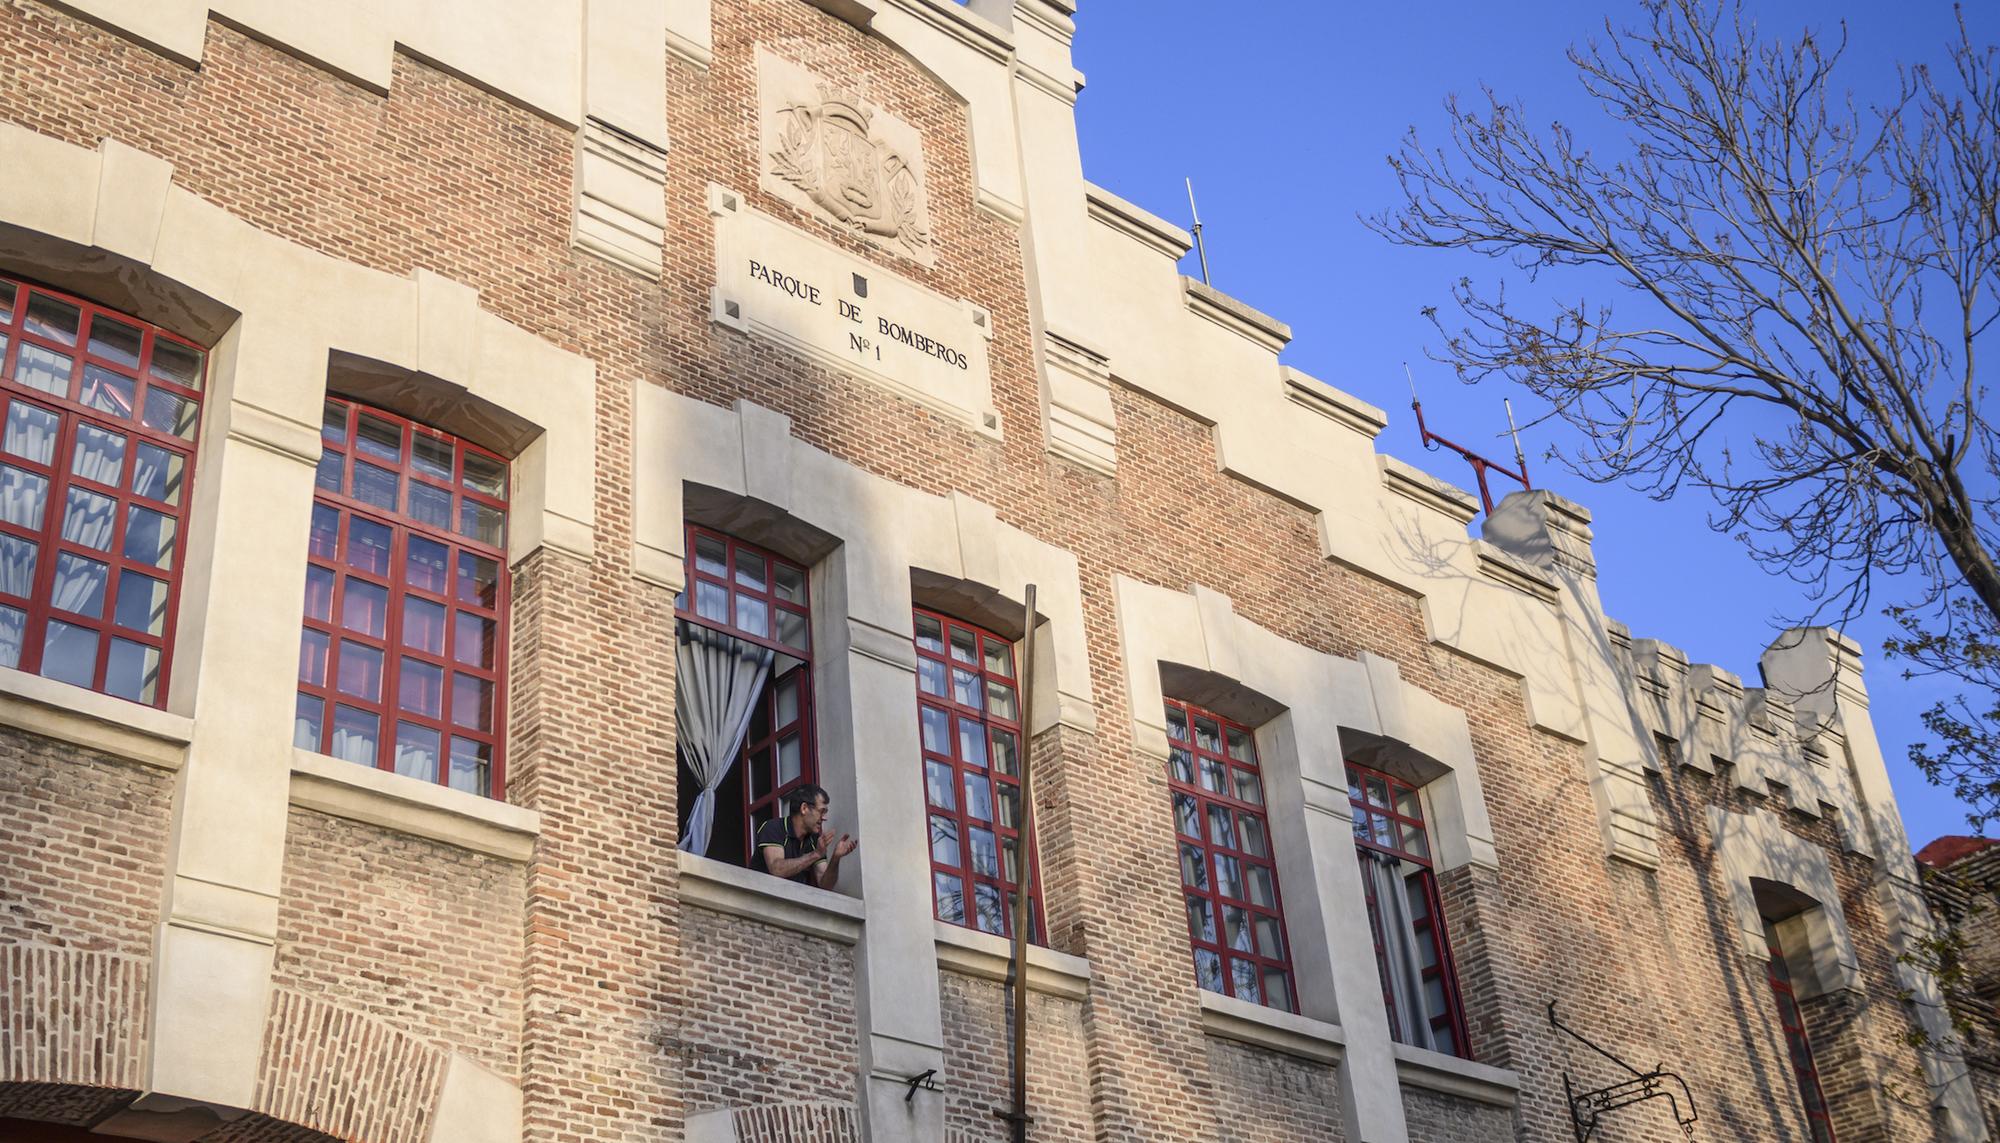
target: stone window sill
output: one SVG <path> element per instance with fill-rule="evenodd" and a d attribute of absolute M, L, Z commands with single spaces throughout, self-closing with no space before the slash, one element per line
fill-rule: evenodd
<path fill-rule="evenodd" d="M 976 978 L 1004 982 L 1008 979 L 1012 963 L 1012 942 L 1004 938 L 940 921 L 934 921 L 938 967 Z M 1088 960 L 1039 946 L 1030 945 L 1028 949 L 1028 983 L 1031 991 L 1076 1000 L 1087 998 L 1092 973 Z"/>
<path fill-rule="evenodd" d="M 293 750 L 290 804 L 516 862 L 527 862 L 540 831 L 539 814 L 525 808 L 297 748 Z"/>
<path fill-rule="evenodd" d="M 192 719 L 17 670 L 0 669 L 0 725 L 6 725 L 150 766 L 177 771 L 183 763 L 193 734 Z"/>
<path fill-rule="evenodd" d="M 854 898 L 677 850 L 682 903 L 847 945 L 858 944 L 865 916 L 863 902 Z"/>
<path fill-rule="evenodd" d="M 1337 1025 L 1274 1009 L 1201 989 L 1199 993 L 1203 1029 L 1206 1034 L 1324 1064 L 1337 1064 L 1344 1054 L 1345 1043 L 1343 1030 Z"/>
<path fill-rule="evenodd" d="M 1418 1088 L 1498 1107 L 1512 1108 L 1518 1103 L 1520 1082 L 1518 1074 L 1512 1071 L 1413 1046 L 1397 1043 L 1393 1047 L 1399 1081 L 1405 1087 Z"/>

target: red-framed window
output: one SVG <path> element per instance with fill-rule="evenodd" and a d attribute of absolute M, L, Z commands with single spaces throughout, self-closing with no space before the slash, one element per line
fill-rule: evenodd
<path fill-rule="evenodd" d="M 778 652 L 762 693 L 758 696 L 739 761 L 717 790 L 716 830 L 708 853 L 749 865 L 756 833 L 767 822 L 784 816 L 784 798 L 800 786 L 817 782 L 813 710 L 809 572 L 807 567 L 722 533 L 690 524 L 685 532 L 689 561 L 688 586 L 676 601 L 677 618 Z"/>
<path fill-rule="evenodd" d="M 1834 1143 L 1835 1138 L 1831 1123 L 1831 1114 L 1823 1094 L 1807 1032 L 1775 926 L 1767 923 L 1765 928 L 1770 957 L 1768 971 L 1792 1068 L 1800 1093 L 1813 1143 Z"/>
<path fill-rule="evenodd" d="M 939 920 L 1011 937 L 1022 864 L 1020 761 L 1023 740 L 1013 645 L 992 632 L 918 608 L 913 619 L 918 667 L 918 702 L 935 915 Z M 1037 855 L 1031 836 L 1025 843 L 1031 941 L 1044 943 Z"/>
<path fill-rule="evenodd" d="M 1248 727 L 1180 701 L 1166 700 L 1166 718 L 1170 743 L 1169 784 L 1173 801 L 1185 902 L 1198 985 L 1205 989 L 1287 1011 L 1298 1009 L 1254 735 Z"/>
<path fill-rule="evenodd" d="M 1418 788 L 1385 773 L 1349 763 L 1346 769 L 1356 839 L 1364 865 L 1365 900 L 1392 1033 L 1397 1040 L 1460 1056 L 1470 1055 L 1462 1004 L 1443 915 Z M 1383 898 L 1384 886 L 1400 887 L 1401 899 L 1391 901 Z M 1369 863 L 1382 867 L 1385 876 L 1376 876 Z"/>
<path fill-rule="evenodd" d="M 324 402 L 321 457 L 312 512 L 294 730 L 297 746 L 497 799 L 504 794 L 504 740 L 509 581 L 506 553 L 508 462 L 499 455 L 393 414 L 338 397 Z"/>
<path fill-rule="evenodd" d="M 205 352 L 162 329 L 61 293 L 0 276 L 0 525 L 0 664 L 154 707 L 166 704 L 205 370 Z"/>

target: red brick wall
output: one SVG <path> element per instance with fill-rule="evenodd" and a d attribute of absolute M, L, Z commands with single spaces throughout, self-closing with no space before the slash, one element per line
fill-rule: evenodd
<path fill-rule="evenodd" d="M 940 994 L 946 1063 L 937 1082 L 942 1094 L 919 1093 L 917 1099 L 944 1099 L 947 1136 L 965 1143 L 1006 1140 L 1008 1127 L 993 1112 L 1012 1108 L 1012 993 L 1000 984 L 947 971 L 940 972 Z M 1092 1139 L 1083 1003 L 1031 992 L 1028 1009 L 1029 1051 L 1029 1113 L 1034 1116 L 1033 1137 L 1039 1143 L 1084 1143 Z"/>
<path fill-rule="evenodd" d="M 1430 1091 L 1406 1089 L 1403 1098 L 1410 1143 L 1488 1143 L 1513 1137 L 1516 1129 L 1513 1114 L 1506 1109 L 1472 1102 Z M 1622 1118 L 1618 1121 L 1616 1138 L 1639 1138 L 1629 1133 L 1629 1123 Z"/>
<path fill-rule="evenodd" d="M 1254 1143 L 1267 1140 L 1345 1140 L 1338 1078 L 1334 1069 L 1226 1040 L 1208 1041 L 1208 1068 L 1218 1104 L 1218 1132 L 1215 1138 L 1223 1143 Z"/>

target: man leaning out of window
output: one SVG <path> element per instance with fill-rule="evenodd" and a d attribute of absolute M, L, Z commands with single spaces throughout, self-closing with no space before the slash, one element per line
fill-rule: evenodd
<path fill-rule="evenodd" d="M 828 818 L 829 798 L 825 789 L 808 783 L 786 795 L 787 817 L 767 822 L 756 834 L 757 862 L 767 873 L 793 881 L 832 890 L 837 883 L 842 859 L 853 852 L 859 843 L 851 835 L 837 834 Z"/>

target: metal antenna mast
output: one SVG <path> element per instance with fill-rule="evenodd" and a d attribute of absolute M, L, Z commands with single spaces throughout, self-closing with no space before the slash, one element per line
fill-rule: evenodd
<path fill-rule="evenodd" d="M 1517 468 L 1512 470 L 1467 448 L 1428 430 L 1409 366 L 1405 361 L 1404 368 L 1412 393 L 1412 408 L 1415 414 L 1423 447 L 1427 450 L 1443 447 L 1460 455 L 1473 469 L 1484 509 L 1489 515 L 1495 505 L 1487 477 L 1490 471 L 1518 481 L 1525 489 L 1532 489 L 1511 408 L 1511 401 L 1506 402 L 1509 430 L 1514 443 Z"/>
<path fill-rule="evenodd" d="M 1206 285 L 1210 283 L 1209 268 L 1202 235 L 1203 225 L 1199 217 L 1191 182 L 1191 178 L 1186 178 L 1186 184 L 1193 221 L 1191 228 L 1200 264 L 1202 282 Z"/>

